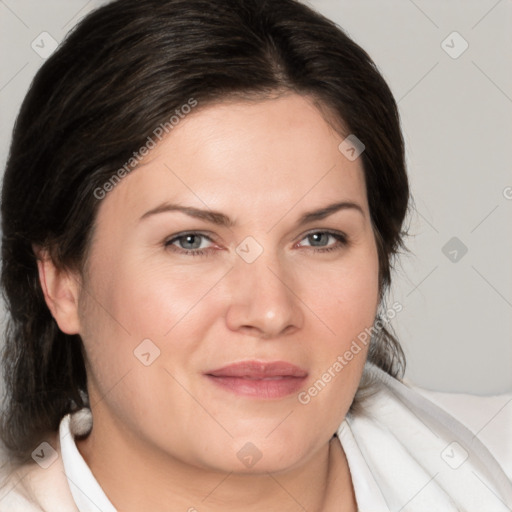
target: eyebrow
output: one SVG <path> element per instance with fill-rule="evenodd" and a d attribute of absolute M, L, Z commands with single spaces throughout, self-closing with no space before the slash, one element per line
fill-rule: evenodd
<path fill-rule="evenodd" d="M 141 216 L 140 221 L 144 220 L 152 216 L 159 214 L 177 211 L 185 214 L 191 217 L 229 228 L 235 226 L 236 222 L 223 213 L 207 209 L 203 209 L 166 202 L 148 211 Z M 343 201 L 341 202 L 333 203 L 326 206 L 303 214 L 298 221 L 299 226 L 303 225 L 323 219 L 341 210 L 353 210 L 358 211 L 365 217 L 363 209 L 359 204 L 349 201 Z"/>

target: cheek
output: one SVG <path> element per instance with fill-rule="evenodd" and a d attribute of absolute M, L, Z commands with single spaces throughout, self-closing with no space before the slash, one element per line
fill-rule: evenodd
<path fill-rule="evenodd" d="M 222 319 L 222 308 L 219 300 L 215 300 L 215 292 L 209 293 L 226 271 L 222 269 L 209 270 L 198 275 L 190 266 L 174 267 L 168 264 L 150 264 L 140 261 L 132 262 L 120 259 L 116 266 L 105 257 L 101 262 L 102 269 L 97 267 L 94 281 L 88 284 L 81 310 L 84 342 L 90 369 L 100 393 L 105 393 L 130 372 L 128 381 L 136 383 L 136 391 L 143 394 L 152 387 L 158 389 L 154 382 L 156 368 L 168 368 L 174 373 L 184 372 L 198 356 L 199 350 L 208 330 Z M 168 383 L 169 377 L 163 374 L 163 379 Z M 103 266 L 108 267 L 108 272 L 103 270 Z M 150 361 L 150 367 L 143 366 Z"/>
<path fill-rule="evenodd" d="M 121 260 L 119 264 L 113 266 L 108 278 L 96 283 L 96 288 L 110 319 L 111 327 L 116 330 L 121 326 L 135 339 L 167 337 L 178 326 L 189 324 L 196 308 L 201 308 L 201 304 L 217 282 L 221 279 L 226 270 L 217 266 L 203 266 L 201 270 L 197 270 L 191 265 L 178 265 L 170 263 L 163 258 L 156 258 L 152 260 Z M 209 303 L 209 311 L 214 311 L 216 303 Z"/>
<path fill-rule="evenodd" d="M 370 245 L 363 250 L 353 253 L 345 260 L 322 271 L 308 269 L 304 281 L 304 297 L 313 314 L 317 317 L 317 324 L 325 344 L 326 354 L 331 349 L 340 350 L 366 328 L 371 326 L 374 322 L 379 300 L 379 280 L 378 257 L 375 249 Z"/>
<path fill-rule="evenodd" d="M 315 362 L 314 369 L 308 384 L 297 397 L 298 406 L 304 417 L 309 418 L 311 428 L 320 436 L 323 428 L 334 432 L 349 408 L 360 381 L 367 355 L 379 299 L 378 286 L 378 263 L 376 252 L 371 250 L 366 254 L 361 254 L 345 266 L 341 265 L 336 270 L 324 275 L 322 281 L 325 286 L 321 292 L 317 287 L 314 296 L 315 314 L 323 322 L 317 322 L 319 335 L 315 343 L 309 345 L 310 359 Z M 317 427 L 318 418 L 322 418 L 322 428 Z"/>

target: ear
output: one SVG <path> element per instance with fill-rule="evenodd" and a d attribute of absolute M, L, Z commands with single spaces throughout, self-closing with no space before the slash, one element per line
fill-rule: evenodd
<path fill-rule="evenodd" d="M 34 248 L 37 258 L 39 279 L 46 303 L 53 317 L 56 321 L 61 331 L 67 334 L 78 334 L 80 330 L 80 325 L 78 311 L 78 301 L 80 289 L 80 282 L 77 276 L 65 269 L 61 269 L 56 266 L 50 256 L 48 251 Z"/>

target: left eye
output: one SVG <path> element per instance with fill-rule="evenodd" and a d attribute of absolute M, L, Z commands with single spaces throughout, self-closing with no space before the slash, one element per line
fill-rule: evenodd
<path fill-rule="evenodd" d="M 321 252 L 336 249 L 346 245 L 347 241 L 345 234 L 326 231 L 318 231 L 310 233 L 305 237 L 301 240 L 306 240 L 309 242 L 309 246 L 315 250 Z M 329 239 L 334 239 L 337 243 L 333 244 L 329 244 Z"/>

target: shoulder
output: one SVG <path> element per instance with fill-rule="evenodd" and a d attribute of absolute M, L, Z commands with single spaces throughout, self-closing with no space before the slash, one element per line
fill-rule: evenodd
<path fill-rule="evenodd" d="M 406 421 L 403 416 L 417 425 L 419 421 L 431 429 L 444 430 L 452 437 L 459 437 L 463 431 L 471 433 L 471 437 L 482 443 L 503 468 L 508 477 L 512 480 L 512 440 L 510 436 L 512 429 L 512 393 L 490 396 L 481 396 L 464 393 L 449 393 L 424 389 L 406 381 L 401 382 L 394 379 L 378 368 L 371 367 L 374 379 L 378 381 L 376 395 L 363 406 L 367 413 L 396 429 L 401 427 L 395 423 Z"/>
<path fill-rule="evenodd" d="M 423 389 L 415 386 L 410 386 L 417 392 L 429 400 L 461 422 L 479 438 L 501 465 L 508 477 L 512 480 L 512 440 L 511 436 L 512 428 L 512 392 L 490 396 L 480 396 L 463 393 L 448 393 Z"/>
<path fill-rule="evenodd" d="M 15 466 L 4 451 L 0 451 L 0 512 L 39 512 L 49 510 L 53 512 L 70 512 L 77 511 L 70 492 L 61 457 L 58 435 L 55 434 L 42 443 L 34 450 L 32 459 L 20 466 Z"/>
<path fill-rule="evenodd" d="M 496 444 L 491 452 L 491 444 L 487 446 L 489 434 L 483 435 L 484 416 L 489 414 L 497 406 L 497 402 L 480 397 L 480 401 L 488 403 L 478 412 L 483 416 L 468 418 L 467 408 L 473 407 L 475 403 L 470 396 L 450 399 L 439 394 L 429 397 L 427 392 L 420 391 L 393 378 L 372 364 L 365 369 L 374 383 L 375 394 L 365 399 L 357 411 L 348 415 L 346 423 L 362 457 L 388 502 L 404 512 L 408 510 L 428 510 L 442 505 L 444 510 L 508 510 L 504 505 L 512 506 L 512 485 L 504 470 L 502 447 Z M 490 421 L 500 433 L 502 443 L 506 444 L 508 418 L 503 417 Z"/>

